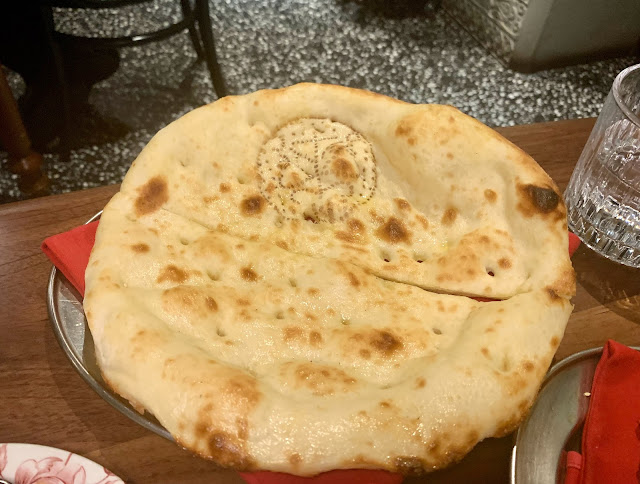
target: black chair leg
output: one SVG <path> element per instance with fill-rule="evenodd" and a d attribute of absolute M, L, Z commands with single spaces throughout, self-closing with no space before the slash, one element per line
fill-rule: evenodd
<path fill-rule="evenodd" d="M 52 23 L 47 26 L 47 39 L 50 45 L 52 51 L 55 70 L 61 97 L 63 122 L 62 133 L 60 137 L 58 149 L 61 161 L 69 161 L 70 157 L 71 125 L 71 100 L 64 67 L 64 63 L 60 46 L 54 37 L 54 27 Z M 47 6 L 42 6 L 43 10 L 52 8 Z M 54 19 L 50 14 L 49 18 Z"/>
<path fill-rule="evenodd" d="M 214 88 L 217 94 L 218 98 L 225 97 L 228 93 L 220 69 L 217 58 L 209 13 L 209 9 L 208 0 L 195 0 L 196 15 L 198 20 L 199 30 L 205 53 L 205 58 L 211 77 Z"/>
<path fill-rule="evenodd" d="M 193 22 L 189 24 L 188 30 L 192 44 L 197 55 L 198 60 L 202 60 L 204 57 L 204 53 L 201 45 L 200 40 L 195 24 L 195 17 Z M 180 0 L 183 16 L 185 19 L 191 16 L 193 11 L 191 7 L 190 0 Z"/>

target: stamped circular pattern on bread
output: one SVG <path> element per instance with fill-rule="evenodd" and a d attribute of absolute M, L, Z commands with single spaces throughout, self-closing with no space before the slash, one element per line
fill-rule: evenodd
<path fill-rule="evenodd" d="M 85 308 L 104 380 L 138 408 L 151 412 L 183 446 L 222 465 L 239 469 L 262 469 L 309 475 L 337 468 L 379 468 L 411 474 L 441 468 L 463 457 L 479 440 L 513 431 L 529 408 L 565 329 L 575 284 L 567 249 L 566 211 L 554 183 L 531 158 L 489 128 L 447 106 L 409 104 L 363 91 L 334 86 L 303 84 L 283 89 L 225 98 L 187 114 L 158 133 L 134 162 L 118 193 L 105 208 L 86 275 Z M 500 299 L 481 303 L 467 296 Z"/>

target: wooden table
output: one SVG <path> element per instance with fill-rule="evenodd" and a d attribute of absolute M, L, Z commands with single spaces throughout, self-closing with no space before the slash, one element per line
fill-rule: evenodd
<path fill-rule="evenodd" d="M 51 265 L 39 249 L 41 241 L 47 236 L 67 230 L 84 222 L 103 207 L 118 188 L 111 186 L 0 206 L 0 442 L 29 442 L 63 448 L 85 456 L 107 467 L 131 484 L 170 483 L 242 483 L 234 473 L 219 470 L 211 463 L 194 457 L 129 420 L 96 395 L 75 372 L 58 345 L 50 326 L 45 303 L 46 286 Z M 626 344 L 640 345 L 640 271 L 619 266 L 597 256 L 583 246 L 574 256 L 573 261 L 578 277 L 578 291 L 574 301 L 575 307 L 556 358 L 563 358 L 575 352 L 601 345 L 610 337 Z M 498 130 L 533 156 L 563 189 L 593 125 L 593 120 L 576 120 L 506 128 Z M 405 483 L 432 482 L 507 482 L 511 438 L 484 441 L 459 465 L 426 478 L 407 479 Z"/>

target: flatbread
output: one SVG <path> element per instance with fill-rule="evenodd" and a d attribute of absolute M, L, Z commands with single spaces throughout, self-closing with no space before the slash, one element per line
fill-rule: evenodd
<path fill-rule="evenodd" d="M 410 105 L 362 91 L 332 86 L 301 85 L 222 100 L 188 114 L 157 134 L 135 162 L 120 189 L 104 210 L 86 276 L 85 310 L 95 344 L 99 366 L 108 384 L 140 410 L 150 411 L 183 446 L 226 467 L 248 470 L 261 469 L 308 475 L 339 468 L 381 468 L 408 474 L 434 470 L 458 460 L 482 439 L 512 432 L 528 410 L 559 343 L 572 308 L 573 274 L 567 252 L 565 209 L 552 181 L 530 158 L 489 129 L 448 107 Z M 502 297 L 503 301 L 481 302 L 464 295 Z"/>

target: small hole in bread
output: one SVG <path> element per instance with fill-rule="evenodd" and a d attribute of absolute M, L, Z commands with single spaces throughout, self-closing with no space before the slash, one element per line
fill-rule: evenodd
<path fill-rule="evenodd" d="M 284 319 L 284 312 L 282 311 L 278 311 L 276 314 L 276 318 L 280 320 Z"/>
<path fill-rule="evenodd" d="M 278 216 L 275 221 L 274 224 L 275 226 L 279 228 L 283 226 L 284 221 L 284 217 L 280 216 Z"/>
<path fill-rule="evenodd" d="M 351 324 L 351 322 L 350 320 L 346 318 L 342 318 L 341 323 L 343 325 L 347 326 Z"/>
<path fill-rule="evenodd" d="M 385 262 L 390 262 L 391 260 L 391 256 L 388 252 L 383 250 L 383 251 L 380 252 L 380 258 Z"/>
<path fill-rule="evenodd" d="M 226 335 L 226 332 L 220 328 L 217 328 L 216 332 L 218 336 L 223 337 L 227 336 Z"/>
<path fill-rule="evenodd" d="M 492 277 L 496 276 L 495 275 L 495 274 L 491 269 L 487 269 L 487 274 Z"/>
<path fill-rule="evenodd" d="M 237 178 L 238 183 L 242 185 L 243 184 L 247 183 L 247 180 L 245 176 L 243 175 L 238 175 Z"/>
<path fill-rule="evenodd" d="M 220 275 L 218 273 L 211 271 L 207 271 L 207 276 L 213 281 L 217 281 L 220 279 Z"/>
<path fill-rule="evenodd" d="M 297 281 L 295 279 L 291 278 L 290 280 L 289 278 L 289 282 L 290 286 L 296 288 L 297 286 Z"/>
<path fill-rule="evenodd" d="M 437 335 L 441 335 L 442 333 L 442 331 L 438 328 L 432 328 L 433 333 Z"/>
<path fill-rule="evenodd" d="M 183 245 L 187 245 L 191 242 L 185 238 L 181 238 L 180 241 L 181 244 Z"/>

